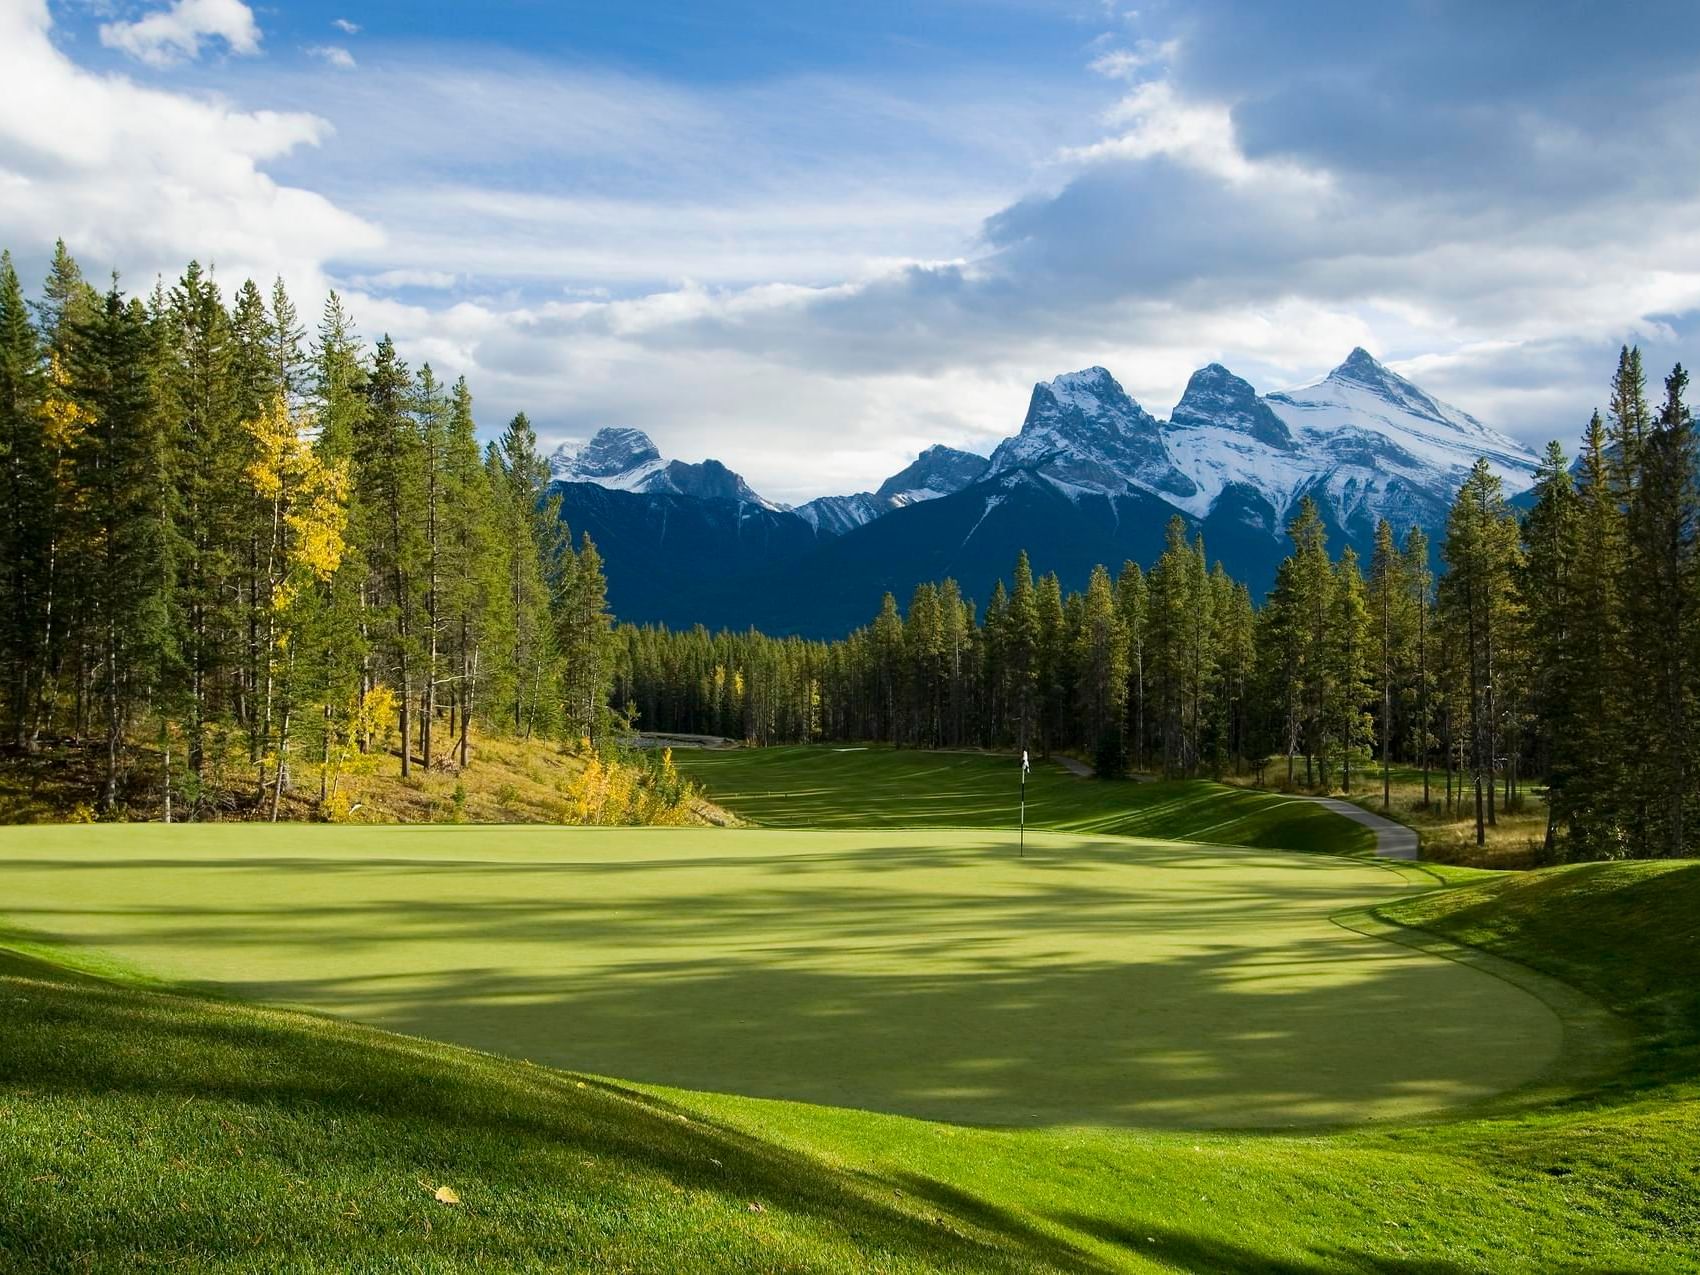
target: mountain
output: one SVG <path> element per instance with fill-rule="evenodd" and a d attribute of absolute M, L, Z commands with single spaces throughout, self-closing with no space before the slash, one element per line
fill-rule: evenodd
<path fill-rule="evenodd" d="M 644 431 L 631 428 L 602 428 L 581 449 L 558 448 L 550 459 L 552 475 L 559 482 L 595 484 L 608 490 L 684 496 L 702 500 L 724 500 L 755 505 L 776 512 L 786 508 L 759 496 L 742 477 L 712 458 L 696 463 L 663 459 L 655 444 Z"/>
<path fill-rule="evenodd" d="M 896 509 L 922 501 L 950 495 L 974 483 L 986 472 L 989 462 L 985 457 L 937 444 L 925 450 L 908 466 L 886 480 L 876 491 L 818 498 L 798 507 L 796 513 L 827 534 L 841 535 Z"/>
<path fill-rule="evenodd" d="M 1151 415 L 1101 366 L 1068 373 L 1034 387 L 1020 430 L 999 445 L 990 459 L 932 447 L 874 492 L 818 499 L 794 511 L 739 495 L 737 486 L 704 483 L 705 498 L 692 497 L 639 431 L 605 431 L 575 455 L 562 511 L 574 527 L 590 529 L 608 560 L 611 601 L 621 618 L 835 636 L 870 619 L 887 589 L 904 601 L 917 583 L 951 574 L 981 602 L 1025 548 L 1039 570 L 1056 570 L 1067 588 L 1081 587 L 1092 565 L 1133 559 L 1148 566 L 1161 549 L 1167 522 L 1178 513 L 1227 569 L 1261 596 L 1286 550 L 1284 529 L 1303 496 L 1315 499 L 1334 546 L 1350 543 L 1367 559 L 1377 521 L 1385 517 L 1400 531 L 1422 525 L 1437 543 L 1455 490 L 1477 457 L 1486 456 L 1514 496 L 1532 485 L 1535 454 L 1356 350 L 1314 384 L 1263 395 L 1219 363 L 1197 370 L 1167 421 Z"/>

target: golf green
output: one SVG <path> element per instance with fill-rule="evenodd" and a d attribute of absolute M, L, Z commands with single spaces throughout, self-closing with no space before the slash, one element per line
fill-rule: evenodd
<path fill-rule="evenodd" d="M 674 1086 L 872 1109 L 967 1123 L 1207 1126 L 1281 1126 L 1401 1118 L 1475 1100 L 1532 1080 L 1557 1058 L 1561 1027 L 1541 1001 L 1483 972 L 1338 927 L 1330 914 L 1391 899 L 1412 888 L 1387 869 L 1339 858 L 1053 834 L 1030 835 L 1024 860 L 1008 838 L 980 832 L 141 825 L 0 830 L 0 916 L 6 924 L 167 978 L 204 982 L 247 998 L 306 1007 L 581 1071 Z"/>

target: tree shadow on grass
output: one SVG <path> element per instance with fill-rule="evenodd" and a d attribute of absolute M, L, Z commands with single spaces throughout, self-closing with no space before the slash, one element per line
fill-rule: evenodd
<path fill-rule="evenodd" d="M 1146 1259 L 1190 1272 L 1259 1273 L 1263 1275 L 1338 1275 L 1342 1272 L 1376 1272 L 1391 1275 L 1462 1275 L 1475 1268 L 1433 1258 L 1399 1257 L 1349 1250 L 1324 1245 L 1313 1248 L 1313 1258 L 1283 1258 L 1228 1240 L 1188 1233 L 1151 1222 L 1118 1222 L 1072 1213 L 1059 1213 L 1054 1220 Z"/>
<path fill-rule="evenodd" d="M 17 1121 L 0 1129 L 1 1160 L 44 1154 L 56 1165 L 103 1146 L 134 1144 L 110 1180 L 54 1196 L 50 1206 L 28 1207 L 29 1191 L 0 1165 L 0 1180 L 11 1187 L 0 1253 L 117 1268 L 163 1248 L 220 1252 L 266 1233 L 275 1258 L 333 1249 L 352 1267 L 366 1249 L 392 1251 L 393 1239 L 340 1220 L 325 1234 L 326 1207 L 345 1217 L 342 1191 L 360 1191 L 377 1224 L 383 1195 L 411 1218 L 420 1173 L 480 1187 L 478 1201 L 529 1200 L 540 1218 L 479 1231 L 472 1253 L 485 1265 L 532 1265 L 551 1256 L 583 1258 L 584 1237 L 548 1233 L 548 1212 L 596 1191 L 664 1233 L 666 1204 L 644 1194 L 650 1178 L 720 1198 L 728 1216 L 741 1216 L 754 1200 L 779 1217 L 797 1215 L 874 1257 L 883 1253 L 941 1268 L 1026 1269 L 1036 1260 L 1080 1272 L 1101 1268 L 1063 1243 L 1008 1224 L 993 1212 L 938 1218 L 900 1201 L 889 1183 L 844 1172 L 638 1093 L 312 1018 L 74 980 L 14 958 L 0 961 L 0 1101 L 14 1107 L 69 1099 L 81 1129 L 78 1153 L 18 1142 Z M 223 1165 L 241 1187 L 188 1213 L 160 1212 L 156 1183 L 182 1171 L 186 1154 L 215 1172 Z M 750 1237 L 751 1261 L 767 1241 Z M 440 1215 L 440 1225 L 473 1223 Z"/>
<path fill-rule="evenodd" d="M 267 1003 L 292 1004 L 564 1067 L 658 1084 L 852 1107 L 972 1124 L 1263 1127 L 1311 1126 L 1414 1115 L 1468 1102 L 1531 1079 L 1557 1048 L 1557 1024 L 1539 1002 L 1479 972 L 1333 927 L 1324 918 L 1344 902 L 1362 901 L 1364 869 L 1321 858 L 1270 863 L 1253 854 L 1040 841 L 1031 860 L 990 859 L 987 849 L 915 843 L 792 854 L 654 856 L 644 836 L 617 862 L 498 860 L 209 856 L 5 859 L 19 888 L 6 913 L 36 930 Z"/>

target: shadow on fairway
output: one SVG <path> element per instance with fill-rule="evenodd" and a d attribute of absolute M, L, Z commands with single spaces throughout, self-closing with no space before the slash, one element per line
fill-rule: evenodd
<path fill-rule="evenodd" d="M 735 1220 L 751 1200 L 849 1235 L 872 1253 L 896 1252 L 931 1269 L 1029 1270 L 1034 1259 L 1068 1272 L 1104 1272 L 1102 1262 L 998 1209 L 980 1208 L 954 1219 L 979 1228 L 977 1235 L 893 1205 L 891 1181 L 838 1169 L 627 1088 L 593 1083 L 296 1016 L 100 984 L 0 950 L 0 1098 L 13 1091 L 25 1105 L 69 1103 L 62 1118 L 77 1142 L 116 1146 L 148 1166 L 144 1174 L 130 1160 L 97 1192 L 75 1181 L 33 1208 L 13 1198 L 0 1234 L 0 1256 L 33 1255 L 49 1262 L 20 1269 L 132 1269 L 240 1247 L 241 1269 L 409 1269 L 455 1263 L 501 1268 L 594 1269 L 594 1234 L 587 1264 L 584 1204 L 608 1201 L 624 1218 L 655 1229 L 654 1182 L 717 1201 L 718 1211 Z M 437 1215 L 447 1243 L 457 1222 L 476 1231 L 461 1246 L 431 1250 L 419 1239 L 417 1178 L 424 1171 L 477 1189 L 469 1216 L 494 1215 L 506 1200 L 525 1200 L 526 1215 L 503 1224 Z M 225 1170 L 192 1209 L 161 1206 L 191 1169 L 185 1157 Z M 716 1269 L 739 1268 L 738 1239 L 721 1237 Z M 60 1149 L 52 1162 L 80 1165 L 85 1149 Z M 763 1239 L 749 1239 L 742 1260 L 761 1261 Z M 356 1195 L 367 1211 L 351 1224 L 347 1201 Z"/>
<path fill-rule="evenodd" d="M 675 757 L 681 770 L 704 785 L 713 799 L 743 817 L 769 827 L 816 828 L 1010 827 L 1018 815 L 1015 762 L 1008 756 L 875 748 L 843 753 L 820 745 L 710 752 L 682 752 Z M 1365 830 L 1300 799 L 1201 780 L 1182 780 L 1145 783 L 1084 780 L 1043 759 L 1034 766 L 1026 787 L 1028 827 L 1089 834 L 1110 834 L 1307 851 L 1351 852 L 1372 850 L 1375 839 Z"/>
<path fill-rule="evenodd" d="M 1333 1275 L 1341 1271 L 1372 1271 L 1395 1275 L 1463 1275 L 1474 1268 L 1428 1258 L 1397 1259 L 1380 1253 L 1346 1251 L 1333 1247 L 1317 1250 L 1314 1260 L 1273 1257 L 1268 1252 L 1171 1229 L 1159 1223 L 1123 1223 L 1071 1213 L 1053 1214 L 1055 1221 L 1153 1261 L 1191 1272 L 1259 1272 L 1263 1275 Z"/>
<path fill-rule="evenodd" d="M 1375 870 L 1324 859 L 1281 860 L 1168 846 L 1036 848 L 1033 859 L 987 864 L 986 849 L 899 844 L 859 850 L 828 836 L 822 853 L 555 861 L 199 857 L 5 861 L 65 881 L 56 905 L 14 903 L 7 915 L 37 931 L 114 951 L 147 967 L 198 978 L 261 1001 L 309 1006 L 408 1032 L 638 1082 L 878 1110 L 953 1122 L 1004 1125 L 1297 1126 L 1405 1117 L 1477 1100 L 1532 1079 L 1557 1053 L 1559 1025 L 1539 1001 L 1482 973 L 1336 928 L 1325 921 Z M 120 867 L 151 888 L 92 888 Z"/>

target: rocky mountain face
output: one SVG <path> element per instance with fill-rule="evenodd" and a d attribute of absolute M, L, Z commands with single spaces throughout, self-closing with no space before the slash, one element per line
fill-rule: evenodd
<path fill-rule="evenodd" d="M 993 453 L 992 475 L 1024 469 L 1066 493 L 1113 495 L 1138 490 L 1153 494 L 1196 519 L 1208 518 L 1227 498 L 1239 517 L 1278 537 L 1302 496 L 1311 495 L 1347 534 L 1368 533 L 1382 516 L 1398 525 L 1435 525 L 1475 458 L 1486 455 L 1514 494 L 1531 484 L 1537 460 L 1532 452 L 1459 410 L 1439 402 L 1358 348 L 1323 380 L 1309 386 L 1260 396 L 1248 382 L 1216 363 L 1195 372 L 1169 420 L 1160 422 L 1142 408 L 1100 367 L 1037 385 L 1022 431 Z"/>
<path fill-rule="evenodd" d="M 915 461 L 886 480 L 876 491 L 818 498 L 798 507 L 796 512 L 817 529 L 832 535 L 843 534 L 895 510 L 918 502 L 954 494 L 983 477 L 989 464 L 985 457 L 937 444 L 922 451 Z"/>
<path fill-rule="evenodd" d="M 614 491 L 684 496 L 704 500 L 723 500 L 780 511 L 786 507 L 760 497 L 743 478 L 713 458 L 695 463 L 663 459 L 655 444 L 644 431 L 630 428 L 603 428 L 580 448 L 559 448 L 550 458 L 552 475 L 558 483 L 587 482 Z"/>
<path fill-rule="evenodd" d="M 1424 391 L 1357 348 L 1326 377 L 1311 385 L 1265 394 L 1218 363 L 1196 371 L 1167 421 L 1152 415 L 1100 366 L 1035 385 L 1021 429 L 986 458 L 944 447 L 930 448 L 873 492 L 816 499 L 794 510 L 764 500 L 719 462 L 667 462 L 641 430 L 602 430 L 584 447 L 556 460 L 566 518 L 593 533 L 609 563 L 610 599 L 621 618 L 743 627 L 754 622 L 771 631 L 833 637 L 871 616 L 887 588 L 905 598 L 917 583 L 950 573 L 982 600 L 1021 549 L 1078 588 L 1094 563 L 1149 562 L 1160 549 L 1165 522 L 1177 513 L 1205 537 L 1208 552 L 1260 594 L 1286 550 L 1284 529 L 1303 496 L 1315 498 L 1332 538 L 1368 554 L 1377 520 L 1439 532 L 1458 484 L 1477 457 L 1486 457 L 1514 495 L 1530 487 L 1538 459 L 1528 449 Z"/>

